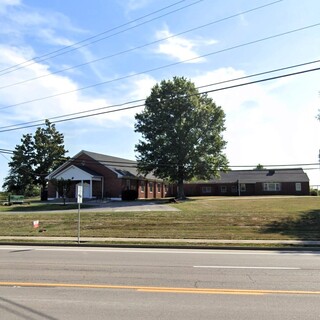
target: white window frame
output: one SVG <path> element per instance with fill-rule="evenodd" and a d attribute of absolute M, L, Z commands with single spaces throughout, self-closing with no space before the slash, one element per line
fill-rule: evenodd
<path fill-rule="evenodd" d="M 298 182 L 296 183 L 295 184 L 295 189 L 297 192 L 301 192 L 302 190 L 302 183 Z"/>
<path fill-rule="evenodd" d="M 268 182 L 263 184 L 263 190 L 269 192 L 274 192 L 281 191 L 281 183 L 277 182 Z"/>
<path fill-rule="evenodd" d="M 240 191 L 242 192 L 246 192 L 246 184 L 245 183 L 241 183 L 240 186 Z"/>

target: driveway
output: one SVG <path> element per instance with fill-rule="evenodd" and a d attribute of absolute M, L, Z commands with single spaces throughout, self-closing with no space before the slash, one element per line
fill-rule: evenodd
<path fill-rule="evenodd" d="M 181 211 L 178 209 L 173 207 L 168 204 L 159 203 L 155 202 L 143 201 L 110 201 L 106 202 L 96 201 L 91 201 L 83 204 L 88 205 L 84 208 L 81 208 L 81 211 L 92 212 L 138 212 L 142 211 L 146 212 L 150 211 L 161 211 L 159 212 L 168 211 Z M 61 210 L 34 211 L 6 211 L 0 212 L 0 214 L 20 214 L 43 213 L 54 213 L 77 212 L 79 209 L 69 209 L 65 210 L 61 209 Z"/>
<path fill-rule="evenodd" d="M 88 211 L 104 211 L 121 212 L 125 212 L 154 211 L 181 211 L 178 209 L 173 207 L 168 204 L 164 204 L 155 202 L 143 201 L 111 201 L 104 203 L 96 203 L 99 207 L 94 206 L 92 209 L 88 208 L 82 209 Z M 94 201 L 89 204 L 95 205 Z"/>

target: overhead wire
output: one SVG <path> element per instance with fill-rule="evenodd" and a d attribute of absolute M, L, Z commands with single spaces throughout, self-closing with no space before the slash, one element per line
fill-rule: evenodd
<path fill-rule="evenodd" d="M 4 149 L 0 148 L 0 153 L 8 154 L 12 154 L 15 152 L 12 150 Z"/>
<path fill-rule="evenodd" d="M 196 87 L 196 89 L 199 89 L 226 83 L 242 80 L 258 76 L 267 74 L 286 70 L 299 67 L 317 63 L 320 62 L 320 59 L 308 62 L 293 65 L 275 69 L 267 71 L 257 73 L 245 76 L 235 78 L 217 82 Z M 138 100 L 133 100 L 107 106 L 86 110 L 67 114 L 58 116 L 50 117 L 50 121 L 57 119 L 63 118 L 70 117 L 74 115 L 78 115 L 96 111 L 113 108 L 135 103 L 140 103 L 146 99 L 136 99 Z M 18 129 L 17 126 L 21 127 L 22 126 L 33 124 L 38 125 L 44 123 L 46 119 L 41 119 L 17 124 L 0 127 L 0 130 L 7 129 L 11 128 Z"/>
<path fill-rule="evenodd" d="M 124 76 L 114 79 L 97 83 L 83 87 L 71 90 L 64 92 L 57 93 L 52 95 L 34 99 L 14 104 L 2 107 L 0 109 L 1 110 L 18 106 L 23 105 L 34 102 L 41 101 L 56 97 L 92 88 L 114 82 L 126 79 L 140 75 L 160 70 L 166 68 L 172 67 L 178 65 L 198 59 L 207 57 L 216 54 L 254 44 L 264 41 L 287 35 L 304 30 L 320 26 L 320 23 L 316 23 L 311 25 L 295 29 L 274 35 L 262 38 L 252 41 L 231 47 L 209 53 L 195 57 L 169 64 L 161 66 Z"/>
<path fill-rule="evenodd" d="M 220 91 L 230 89 L 236 88 L 263 82 L 274 80 L 286 77 L 298 75 L 310 72 L 319 71 L 320 67 L 316 67 L 318 68 L 309 69 L 290 73 L 282 75 L 261 79 L 249 82 L 238 84 L 220 88 L 208 90 L 194 94 L 195 95 L 201 95 Z M 54 121 L 51 123 L 59 123 L 79 119 L 91 117 L 99 115 L 111 113 L 143 107 L 145 103 L 137 105 L 113 110 L 103 111 L 96 113 L 85 115 L 78 116 Z M 0 133 L 18 130 L 33 127 L 40 125 L 39 123 L 37 124 L 30 124 L 30 125 L 4 129 L 0 130 Z M 214 83 L 209 85 L 201 86 L 206 87 L 215 85 Z M 102 109 L 108 108 L 108 107 L 103 107 Z M 234 80 L 226 80 L 229 81 L 236 81 Z M 109 108 L 112 107 L 113 106 L 109 106 Z M 83 112 L 88 112 L 87 110 Z"/>
<path fill-rule="evenodd" d="M 74 157 L 63 157 L 59 160 L 63 161 L 75 163 L 85 167 L 87 163 L 88 164 L 96 164 L 97 162 L 104 165 L 127 168 L 137 168 L 137 160 L 132 160 L 119 158 L 114 160 L 93 159 L 81 159 Z M 268 170 L 274 168 L 278 168 L 279 170 L 292 169 L 297 169 L 302 167 L 316 166 L 320 164 L 316 162 L 304 163 L 282 164 L 269 164 L 263 165 L 263 170 Z M 243 170 L 247 170 L 249 168 L 256 169 L 257 165 L 250 164 L 252 165 L 246 165 L 229 165 L 228 168 L 247 168 Z M 157 165 L 162 166 L 174 166 L 178 164 L 173 163 L 157 163 Z M 116 156 L 111 158 L 117 158 Z"/>
<path fill-rule="evenodd" d="M 73 47 L 84 42 L 88 40 L 93 39 L 99 36 L 115 30 L 138 21 L 144 18 L 164 10 L 175 5 L 187 0 L 181 0 L 171 5 L 131 21 L 98 34 L 98 35 L 90 37 L 84 40 L 80 41 L 68 46 L 64 46 L 64 47 L 46 54 L 27 60 L 24 62 L 8 68 L 0 70 L 0 76 L 19 70 L 36 63 L 42 62 L 47 60 L 79 49 L 92 44 L 114 36 L 135 28 L 163 17 L 181 10 L 189 7 L 203 1 L 204 0 L 198 0 L 192 3 L 182 7 L 174 10 L 162 15 L 133 26 L 110 35 L 90 42 L 76 47 Z M 62 52 L 61 51 L 69 48 L 69 50 Z"/>
<path fill-rule="evenodd" d="M 185 34 L 191 32 L 222 22 L 232 18 L 240 16 L 244 14 L 258 10 L 275 4 L 284 0 L 279 0 L 257 7 L 235 14 L 231 15 L 227 17 L 204 24 L 166 37 L 138 46 L 109 55 L 83 63 L 55 71 L 35 77 L 31 78 L 21 81 L 5 85 L 0 87 L 0 89 L 3 89 L 40 79 L 67 71 L 82 67 L 90 64 L 98 62 L 115 57 L 119 56 L 126 53 L 132 52 L 136 50 L 140 49 L 174 38 Z"/>

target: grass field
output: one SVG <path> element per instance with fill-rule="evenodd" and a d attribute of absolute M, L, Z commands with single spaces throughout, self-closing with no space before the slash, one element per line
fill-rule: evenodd
<path fill-rule="evenodd" d="M 91 212 L 81 209 L 81 237 L 122 237 L 190 239 L 232 239 L 239 240 L 265 239 L 283 240 L 287 239 L 304 240 L 320 240 L 320 197 L 256 198 L 214 198 L 207 197 L 203 198 L 192 198 L 187 201 L 169 205 L 179 208 L 180 211 L 166 212 Z M 36 212 L 44 209 L 43 204 L 32 204 L 28 206 L 16 206 L 21 210 L 31 210 L 35 212 L 30 214 L 4 212 L 0 213 L 0 235 L 35 236 L 77 236 L 77 213 L 67 211 L 64 207 L 57 205 L 62 211 L 58 213 L 49 212 L 41 213 Z M 40 220 L 40 228 L 35 230 L 32 226 L 32 220 Z M 8 208 L 1 207 L 1 211 L 12 210 L 12 207 Z"/>

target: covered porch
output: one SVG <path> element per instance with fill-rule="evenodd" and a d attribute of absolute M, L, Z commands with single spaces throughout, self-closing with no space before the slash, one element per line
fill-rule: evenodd
<path fill-rule="evenodd" d="M 82 185 L 83 187 L 83 193 L 82 195 L 83 199 L 88 199 L 101 198 L 104 193 L 104 177 L 95 172 L 87 168 L 83 167 L 80 168 L 74 165 L 73 165 L 51 177 L 53 179 L 57 181 L 61 180 L 69 182 L 69 189 L 67 193 L 68 197 L 72 198 L 76 198 L 76 194 L 77 186 Z M 59 198 L 58 189 L 55 192 L 55 198 Z"/>

